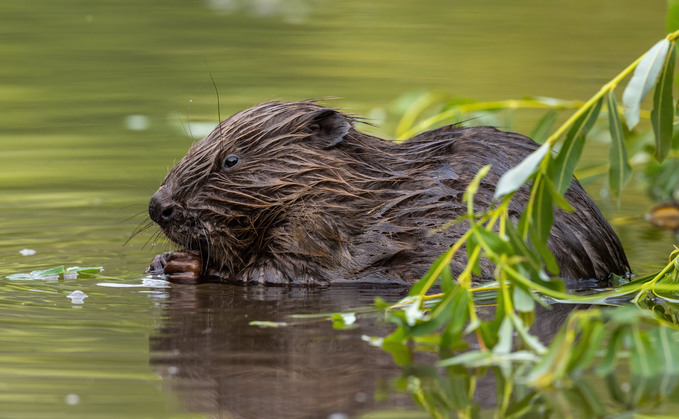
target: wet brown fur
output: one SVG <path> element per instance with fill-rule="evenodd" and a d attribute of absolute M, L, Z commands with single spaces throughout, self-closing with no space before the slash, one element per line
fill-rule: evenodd
<path fill-rule="evenodd" d="M 172 169 L 151 201 L 150 212 L 170 239 L 186 249 L 200 252 L 203 279 L 240 283 L 285 284 L 327 284 L 345 282 L 413 283 L 425 273 L 430 264 L 469 228 L 464 222 L 434 234 L 429 234 L 467 211 L 461 199 L 467 184 L 482 166 L 492 164 L 491 172 L 482 182 L 474 203 L 479 210 L 489 206 L 500 175 L 517 164 L 538 145 L 525 136 L 488 127 L 464 128 L 449 126 L 426 132 L 399 144 L 357 132 L 352 117 L 309 101 L 291 103 L 267 102 L 231 116 L 189 150 L 188 154 Z M 611 273 L 624 274 L 630 270 L 619 240 L 577 181 L 573 181 L 566 197 L 576 210 L 573 214 L 557 209 L 549 243 L 564 277 L 604 279 Z M 517 192 L 509 214 L 517 220 L 529 196 L 527 187 Z M 451 263 L 453 274 L 460 274 L 467 261 L 461 253 Z M 480 279 L 493 279 L 493 267 L 484 262 Z M 240 158 L 238 165 L 227 169 L 223 161 L 232 154 Z M 170 216 L 162 218 L 159 213 L 170 208 Z"/>

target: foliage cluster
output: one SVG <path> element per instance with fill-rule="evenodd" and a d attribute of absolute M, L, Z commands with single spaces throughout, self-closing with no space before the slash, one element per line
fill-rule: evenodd
<path fill-rule="evenodd" d="M 677 30 L 655 44 L 584 103 L 540 98 L 495 102 L 460 101 L 429 92 L 409 101 L 396 132 L 403 139 L 440 123 L 474 117 L 476 112 L 525 108 L 548 109 L 531 134 L 543 145 L 518 165 L 504 174 L 496 186 L 494 206 L 481 210 L 474 207 L 474 196 L 489 167 L 481 169 L 463 196 L 469 212 L 455 222 L 467 221 L 470 227 L 466 234 L 435 262 L 427 274 L 411 290 L 407 298 L 394 305 L 378 301 L 388 320 L 398 326 L 387 338 L 366 338 L 391 353 L 404 370 L 403 386 L 431 415 L 445 417 L 454 412 L 463 417 L 477 416 L 480 405 L 473 400 L 479 372 L 493 370 L 497 379 L 496 403 L 501 417 L 516 417 L 529 411 L 547 414 L 601 416 L 609 413 L 600 400 L 615 400 L 619 412 L 632 410 L 643 403 L 660 401 L 677 391 L 679 376 L 679 248 L 673 251 L 664 270 L 629 282 L 617 277 L 623 285 L 606 291 L 584 295 L 566 291 L 558 278 L 559 268 L 546 244 L 552 224 L 554 206 L 573 211 L 564 197 L 590 131 L 604 120 L 611 139 L 608 169 L 608 188 L 619 197 L 632 174 L 629 153 L 652 155 L 653 159 L 636 159 L 649 181 L 650 195 L 657 199 L 676 199 L 679 189 L 679 133 L 673 128 L 679 112 L 673 98 Z M 557 302 L 607 306 L 630 302 L 617 308 L 601 307 L 573 311 L 547 346 L 531 331 L 537 307 Z M 508 205 L 514 193 L 525 183 L 530 183 L 530 199 L 517 226 L 509 220 Z M 482 257 L 495 264 L 495 283 L 474 289 L 471 281 Z M 466 250 L 469 262 L 464 272 L 454 279 L 448 268 L 453 256 Z M 440 370 L 413 363 L 416 352 L 438 353 Z M 608 393 L 604 396 L 592 390 L 581 377 L 586 374 L 605 380 Z M 642 118 L 650 119 L 653 135 L 630 138 Z M 490 298 L 497 307 L 489 320 L 479 317 L 478 308 Z M 548 136 L 561 109 L 578 109 L 561 125 Z M 670 2 L 670 25 L 679 21 L 679 8 Z M 651 112 L 642 110 L 645 97 L 653 91 Z M 615 89 L 628 78 L 619 104 Z M 615 377 L 624 372 L 623 386 Z M 581 411 L 568 413 L 574 405 Z"/>

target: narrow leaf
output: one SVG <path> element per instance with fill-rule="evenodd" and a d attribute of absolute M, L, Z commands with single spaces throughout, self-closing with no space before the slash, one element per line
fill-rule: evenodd
<path fill-rule="evenodd" d="M 534 311 L 535 304 L 535 300 L 529 291 L 514 283 L 512 290 L 512 298 L 514 306 L 517 311 L 526 313 Z"/>
<path fill-rule="evenodd" d="M 627 86 L 623 94 L 623 105 L 626 107 L 625 112 L 625 117 L 629 130 L 633 129 L 639 123 L 641 102 L 656 82 L 657 79 L 665 63 L 665 59 L 670 45 L 670 41 L 663 39 L 654 45 L 643 57 L 635 69 L 634 73 Z"/>
<path fill-rule="evenodd" d="M 670 33 L 679 30 L 679 0 L 668 0 L 667 21 L 667 32 Z"/>
<path fill-rule="evenodd" d="M 535 253 L 528 246 L 526 242 L 522 239 L 513 223 L 507 223 L 507 227 L 506 231 L 511 243 L 514 248 L 515 253 L 519 254 L 525 258 L 528 265 L 534 272 L 539 272 L 541 268 L 541 265 L 539 260 Z"/>
<path fill-rule="evenodd" d="M 474 177 L 467 187 L 463 195 L 463 201 L 467 202 L 469 206 L 473 201 L 473 197 L 478 190 L 481 180 L 487 175 L 491 168 L 491 165 L 486 165 L 479 170 Z"/>
<path fill-rule="evenodd" d="M 547 143 L 545 143 L 529 155 L 521 162 L 516 166 L 504 173 L 498 182 L 494 197 L 496 199 L 517 190 L 534 174 L 542 160 L 549 151 L 551 146 Z"/>
<path fill-rule="evenodd" d="M 653 103 L 654 101 L 654 107 L 651 113 L 651 121 L 656 140 L 656 157 L 659 162 L 662 162 L 668 154 L 672 145 L 673 123 L 674 111 L 673 106 L 672 87 L 675 63 L 675 46 L 672 42 L 669 56 L 662 71 L 655 89 Z"/>
<path fill-rule="evenodd" d="M 616 102 L 614 91 L 611 90 L 607 96 L 607 103 L 609 118 L 609 127 L 612 141 L 609 152 L 609 161 L 610 165 L 609 176 L 609 187 L 618 198 L 618 203 L 620 203 L 620 193 L 629 179 L 631 174 L 631 168 L 628 161 L 626 147 L 624 140 L 622 125 L 620 119 Z M 670 112 L 672 111 L 670 106 Z"/>
<path fill-rule="evenodd" d="M 533 216 L 530 224 L 532 225 L 541 241 L 546 242 L 549 237 L 550 232 L 553 222 L 552 195 L 549 190 L 549 185 L 542 178 L 537 186 L 533 186 L 536 188 L 536 192 L 534 203 L 534 207 L 532 212 Z"/>
<path fill-rule="evenodd" d="M 477 242 L 487 254 L 506 254 L 511 252 L 511 248 L 507 238 L 499 236 L 498 234 L 481 228 L 474 224 L 471 227 L 473 235 Z"/>
<path fill-rule="evenodd" d="M 554 184 L 555 188 L 560 194 L 564 194 L 570 185 L 573 176 L 573 172 L 578 162 L 584 143 L 584 139 L 587 133 L 594 125 L 598 117 L 603 101 L 599 100 L 583 115 L 575 122 L 566 135 L 564 142 L 560 150 L 553 163 L 555 169 L 554 180 Z"/>
<path fill-rule="evenodd" d="M 557 114 L 556 110 L 551 110 L 545 114 L 538 122 L 531 133 L 530 136 L 535 142 L 542 143 L 548 138 L 548 134 L 556 119 Z"/>
<path fill-rule="evenodd" d="M 543 259 L 548 271 L 554 275 L 558 275 L 559 271 L 559 267 L 553 254 L 549 249 L 544 241 L 537 237 L 537 233 L 534 229 L 529 230 L 530 234 L 530 238 L 533 245 L 535 249 L 540 255 Z"/>

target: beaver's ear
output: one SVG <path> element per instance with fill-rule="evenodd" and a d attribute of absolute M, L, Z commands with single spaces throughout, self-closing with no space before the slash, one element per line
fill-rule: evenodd
<path fill-rule="evenodd" d="M 315 113 L 310 120 L 307 127 L 313 133 L 315 137 L 319 139 L 323 149 L 329 149 L 335 146 L 341 142 L 349 131 L 352 126 L 351 122 L 348 117 L 332 109 L 323 109 Z"/>

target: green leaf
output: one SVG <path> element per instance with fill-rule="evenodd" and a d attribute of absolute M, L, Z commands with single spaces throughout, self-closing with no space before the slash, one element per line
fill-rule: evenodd
<path fill-rule="evenodd" d="M 555 188 L 558 193 L 563 195 L 569 187 L 572 180 L 574 170 L 580 157 L 584 143 L 584 139 L 586 135 L 595 123 L 598 117 L 603 101 L 601 98 L 583 115 L 576 120 L 567 133 L 562 146 L 553 162 L 553 167 L 555 171 L 553 178 Z"/>
<path fill-rule="evenodd" d="M 671 148 L 672 144 L 674 109 L 672 93 L 672 88 L 674 72 L 676 48 L 672 42 L 669 56 L 665 63 L 654 92 L 654 107 L 651 113 L 651 121 L 656 140 L 656 158 L 661 163 L 667 156 Z"/>
<path fill-rule="evenodd" d="M 601 376 L 606 376 L 611 374 L 615 370 L 616 362 L 621 355 L 620 350 L 622 346 L 625 334 L 626 327 L 622 326 L 618 326 L 612 333 L 608 341 L 608 345 L 602 349 L 606 351 L 603 359 L 596 369 L 597 374 Z"/>
<path fill-rule="evenodd" d="M 35 279 L 45 278 L 44 277 L 56 275 L 60 275 L 66 272 L 64 266 L 62 265 L 63 266 L 59 266 L 43 270 L 40 270 L 31 272 L 31 276 Z"/>
<path fill-rule="evenodd" d="M 468 291 L 455 283 L 453 290 L 447 293 L 445 297 L 430 309 L 428 320 L 422 321 L 411 328 L 409 331 L 410 336 L 423 336 L 435 332 L 443 326 L 448 321 L 455 324 L 449 332 L 459 333 L 464 326 L 468 317 Z"/>
<path fill-rule="evenodd" d="M 491 168 L 491 165 L 486 165 L 479 170 L 474 177 L 465 190 L 463 197 L 463 201 L 468 203 L 473 201 L 473 197 L 478 190 L 481 180 L 487 175 Z"/>
<path fill-rule="evenodd" d="M 450 295 L 450 309 L 446 312 L 440 310 L 442 314 L 448 315 L 450 322 L 447 328 L 447 333 L 457 333 L 461 332 L 466 323 L 469 316 L 469 300 L 470 298 L 469 291 L 461 286 L 455 284 L 454 289 L 447 294 Z M 432 308 L 432 317 L 438 316 L 438 307 Z"/>
<path fill-rule="evenodd" d="M 33 279 L 30 274 L 20 273 L 16 274 L 7 275 L 6 278 L 12 280 L 31 280 Z"/>
<path fill-rule="evenodd" d="M 661 326 L 649 331 L 649 336 L 654 340 L 654 346 L 662 359 L 663 373 L 676 375 L 679 374 L 679 351 L 676 350 L 677 335 L 677 331 L 673 330 L 668 327 Z"/>
<path fill-rule="evenodd" d="M 679 30 L 679 0 L 668 0 L 667 21 L 667 32 L 670 33 Z"/>
<path fill-rule="evenodd" d="M 549 249 L 546 244 L 542 239 L 537 236 L 537 231 L 533 229 L 529 229 L 529 236 L 533 245 L 535 249 L 538 253 L 542 257 L 544 261 L 548 271 L 554 275 L 558 275 L 559 271 L 559 267 L 553 254 Z"/>
<path fill-rule="evenodd" d="M 486 253 L 491 254 L 505 254 L 510 253 L 511 247 L 506 237 L 502 237 L 495 233 L 481 228 L 474 224 L 471 227 L 473 236 Z"/>
<path fill-rule="evenodd" d="M 449 259 L 447 253 L 445 253 L 437 258 L 424 276 L 413 285 L 408 295 L 410 296 L 419 295 L 424 295 L 435 283 L 438 277 L 434 277 L 435 272 L 436 272 L 440 269 L 440 265 L 449 263 Z"/>
<path fill-rule="evenodd" d="M 527 263 L 533 271 L 537 272 L 541 270 L 541 265 L 539 259 L 536 255 L 535 252 L 530 249 L 525 241 L 522 239 L 513 223 L 507 223 L 507 227 L 506 231 L 511 243 L 514 248 L 515 253 L 519 254 L 525 258 Z"/>
<path fill-rule="evenodd" d="M 553 222 L 552 194 L 549 189 L 550 185 L 541 178 L 538 185 L 534 185 L 535 193 L 535 199 L 533 205 L 532 218 L 531 223 L 541 241 L 545 242 L 548 240 Z"/>
<path fill-rule="evenodd" d="M 556 110 L 550 110 L 541 118 L 531 132 L 530 136 L 535 142 L 542 143 L 548 138 L 548 134 L 556 119 L 557 114 Z"/>
<path fill-rule="evenodd" d="M 475 350 L 477 351 L 469 351 L 453 357 L 439 361 L 437 365 L 445 367 L 455 365 L 463 365 L 467 366 L 476 365 L 488 365 L 492 363 L 493 357 L 493 353 L 489 351 Z"/>
<path fill-rule="evenodd" d="M 548 189 L 551 193 L 553 201 L 553 204 L 568 212 L 573 212 L 575 211 L 573 207 L 570 202 L 566 200 L 564 196 L 557 191 L 552 180 L 548 177 L 544 177 L 544 181 L 548 183 L 549 187 Z"/>
<path fill-rule="evenodd" d="M 660 73 L 664 66 L 667 53 L 671 42 L 664 38 L 651 47 L 643 57 L 635 69 L 634 73 L 623 93 L 623 105 L 626 107 L 625 112 L 625 117 L 629 130 L 633 129 L 638 124 L 640 117 L 640 107 L 642 101 L 656 82 Z"/>
<path fill-rule="evenodd" d="M 494 198 L 496 199 L 513 192 L 519 189 L 535 172 L 542 161 L 549 151 L 551 147 L 549 143 L 545 143 L 529 155 L 521 162 L 516 166 L 505 172 L 499 180 L 495 192 Z"/>
<path fill-rule="evenodd" d="M 66 269 L 65 273 L 98 273 L 102 271 L 103 271 L 103 267 L 99 266 L 100 267 L 79 267 L 75 266 L 77 267 L 70 267 Z"/>
<path fill-rule="evenodd" d="M 626 147 L 624 140 L 622 125 L 620 120 L 614 92 L 612 89 L 607 96 L 607 103 L 609 118 L 609 127 L 612 140 L 609 152 L 610 171 L 609 172 L 609 186 L 615 195 L 619 197 L 618 203 L 620 203 L 620 194 L 631 175 L 631 168 L 628 161 Z M 671 105 L 670 112 L 672 112 Z"/>
<path fill-rule="evenodd" d="M 103 267 L 70 267 L 67 269 L 62 265 L 47 269 L 33 271 L 28 274 L 23 273 L 8 275 L 7 278 L 13 280 L 29 280 L 52 279 L 53 277 L 67 273 L 82 273 L 86 274 L 93 273 L 98 273 L 102 271 Z"/>
<path fill-rule="evenodd" d="M 498 333 L 499 337 L 497 344 L 493 347 L 492 352 L 495 354 L 509 354 L 512 348 L 514 332 L 514 328 L 510 317 L 505 317 L 503 321 L 500 326 Z"/>
<path fill-rule="evenodd" d="M 355 313 L 334 313 L 332 316 L 332 325 L 334 329 L 342 330 L 345 329 L 355 328 L 356 317 Z"/>
<path fill-rule="evenodd" d="M 539 176 L 532 188 L 532 193 L 535 195 L 531 197 L 532 203 L 531 211 L 526 210 L 520 219 L 519 230 L 524 236 L 527 235 L 530 239 L 533 246 L 543 259 L 549 271 L 554 274 L 558 274 L 559 268 L 553 255 L 546 245 L 553 222 L 552 195 L 553 193 L 551 184 L 545 181 L 546 177 Z"/>
<path fill-rule="evenodd" d="M 567 331 L 562 327 L 551 343 L 546 353 L 542 356 L 540 360 L 532 369 L 526 378 L 526 382 L 533 386 L 539 387 L 546 387 L 550 385 L 556 380 L 562 378 L 567 365 L 568 356 L 572 348 L 567 343 L 566 335 Z"/>
<path fill-rule="evenodd" d="M 568 372 L 578 371 L 582 371 L 588 367 L 594 358 L 597 352 L 601 347 L 601 343 L 605 337 L 606 327 L 598 318 L 584 322 L 579 323 L 583 330 L 578 343 L 571 356 L 568 368 Z"/>
<path fill-rule="evenodd" d="M 631 340 L 630 367 L 633 374 L 645 377 L 652 377 L 658 373 L 662 368 L 658 354 L 654 351 L 650 341 L 646 332 L 642 331 L 637 327 L 631 329 Z"/>
<path fill-rule="evenodd" d="M 513 293 L 512 299 L 514 304 L 515 309 L 520 312 L 532 312 L 535 307 L 535 301 L 532 295 L 529 291 L 518 285 L 515 283 L 512 289 Z"/>

